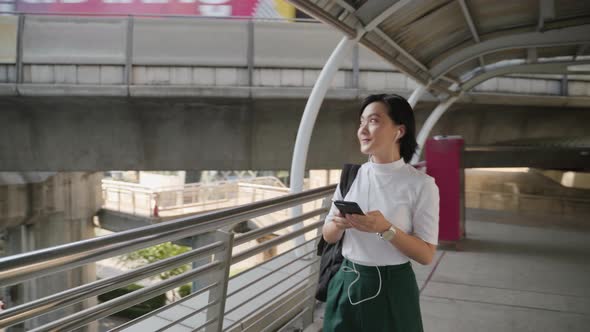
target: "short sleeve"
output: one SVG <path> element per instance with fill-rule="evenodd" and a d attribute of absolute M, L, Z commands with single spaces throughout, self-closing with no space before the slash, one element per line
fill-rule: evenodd
<path fill-rule="evenodd" d="M 439 220 L 439 190 L 433 178 L 429 177 L 423 183 L 419 192 L 413 215 L 413 223 L 414 235 L 427 242 L 434 245 L 438 244 Z"/>
<path fill-rule="evenodd" d="M 338 211 L 335 205 L 333 204 L 332 203 L 328 214 L 325 219 L 324 224 L 325 224 L 329 221 L 331 221 L 334 215 L 337 214 Z M 332 201 L 338 200 L 342 200 L 343 199 L 341 195 L 340 186 L 340 184 L 338 184 L 336 189 L 333 195 Z"/>

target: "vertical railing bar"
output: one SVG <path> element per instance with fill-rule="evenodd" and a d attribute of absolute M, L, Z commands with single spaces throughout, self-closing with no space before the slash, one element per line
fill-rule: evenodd
<path fill-rule="evenodd" d="M 23 84 L 23 52 L 24 48 L 23 44 L 25 21 L 25 15 L 20 13 L 18 17 L 17 34 L 17 47 L 16 68 L 16 84 Z"/>

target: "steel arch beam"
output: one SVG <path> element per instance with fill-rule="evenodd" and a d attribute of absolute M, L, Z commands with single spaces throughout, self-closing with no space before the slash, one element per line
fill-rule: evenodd
<path fill-rule="evenodd" d="M 590 42 L 590 25 L 577 26 L 543 32 L 533 32 L 514 35 L 510 35 L 487 40 L 465 48 L 453 53 L 431 68 L 430 73 L 435 80 L 440 78 L 448 72 L 460 65 L 468 61 L 483 55 L 503 50 L 511 49 L 556 46 L 582 44 Z"/>
<path fill-rule="evenodd" d="M 524 73 L 547 74 L 564 74 L 568 73 L 577 74 L 588 74 L 584 72 L 572 72 L 568 70 L 568 66 L 590 64 L 590 60 L 585 61 L 550 62 L 544 63 L 525 64 L 506 66 L 486 71 L 464 82 L 460 87 L 464 91 L 469 91 L 477 85 L 495 77 L 515 73 Z"/>

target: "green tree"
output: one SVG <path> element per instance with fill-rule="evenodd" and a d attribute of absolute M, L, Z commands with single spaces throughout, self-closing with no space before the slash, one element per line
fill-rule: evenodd
<path fill-rule="evenodd" d="M 121 256 L 121 260 L 127 265 L 133 268 L 136 268 L 144 265 L 149 264 L 184 253 L 190 251 L 190 247 L 176 245 L 170 242 L 167 242 L 146 248 Z M 183 265 L 159 274 L 160 279 L 165 280 L 171 277 L 184 273 L 189 269 L 189 265 Z"/>

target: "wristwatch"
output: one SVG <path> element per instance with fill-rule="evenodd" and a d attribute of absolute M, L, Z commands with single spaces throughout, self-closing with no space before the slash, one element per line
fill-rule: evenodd
<path fill-rule="evenodd" d="M 396 234 L 396 230 L 393 225 L 389 228 L 389 229 L 381 233 L 377 233 L 381 239 L 389 242 L 392 238 L 393 239 Z"/>

